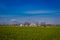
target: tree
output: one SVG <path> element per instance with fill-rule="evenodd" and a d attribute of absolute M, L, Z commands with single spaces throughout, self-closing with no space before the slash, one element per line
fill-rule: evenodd
<path fill-rule="evenodd" d="M 31 24 L 28 22 L 26 22 L 23 24 L 29 26 Z"/>
<path fill-rule="evenodd" d="M 41 22 L 41 26 L 46 27 L 46 23 L 45 22 Z"/>
<path fill-rule="evenodd" d="M 39 25 L 39 23 L 37 21 L 36 24 L 37 28 Z"/>

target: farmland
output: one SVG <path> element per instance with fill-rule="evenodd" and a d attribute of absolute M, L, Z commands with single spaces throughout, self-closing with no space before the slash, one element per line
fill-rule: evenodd
<path fill-rule="evenodd" d="M 60 27 L 18 27 L 14 26 L 8 27 L 10 26 L 3 26 L 5 27 L 1 26 L 0 27 L 0 40 L 60 40 Z"/>

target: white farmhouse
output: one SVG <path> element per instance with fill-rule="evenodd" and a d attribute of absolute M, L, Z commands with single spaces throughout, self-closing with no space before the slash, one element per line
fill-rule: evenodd
<path fill-rule="evenodd" d="M 22 24 L 20 24 L 20 26 L 25 26 Z"/>
<path fill-rule="evenodd" d="M 32 23 L 28 26 L 36 26 L 36 24 Z"/>

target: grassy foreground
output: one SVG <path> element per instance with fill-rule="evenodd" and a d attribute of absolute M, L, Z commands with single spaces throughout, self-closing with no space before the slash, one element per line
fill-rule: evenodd
<path fill-rule="evenodd" d="M 58 27 L 45 28 L 37 27 L 0 27 L 0 40 L 60 40 L 60 28 Z"/>

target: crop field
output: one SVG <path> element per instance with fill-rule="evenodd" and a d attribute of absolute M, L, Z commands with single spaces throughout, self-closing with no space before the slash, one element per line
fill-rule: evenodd
<path fill-rule="evenodd" d="M 3 26 L 5 27 L 0 26 L 0 40 L 60 40 L 60 27 L 17 27 L 13 26 L 9 27 L 10 26 Z"/>

